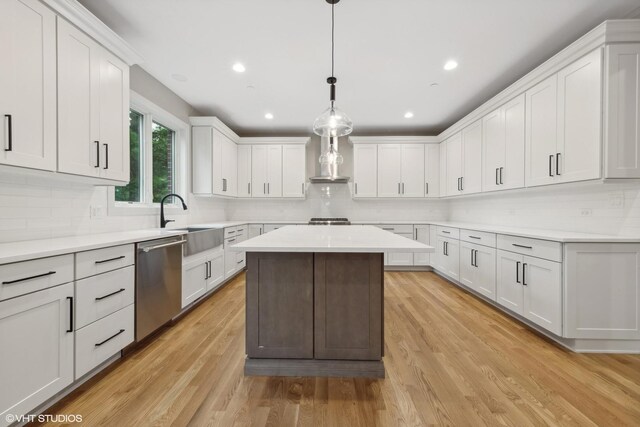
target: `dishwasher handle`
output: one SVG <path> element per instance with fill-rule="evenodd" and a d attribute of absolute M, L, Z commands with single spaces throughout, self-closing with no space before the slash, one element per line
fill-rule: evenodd
<path fill-rule="evenodd" d="M 146 253 L 151 251 L 154 250 L 162 248 L 167 247 L 178 245 L 182 245 L 186 243 L 186 240 L 181 240 L 168 243 L 156 245 L 154 246 L 149 246 L 141 248 L 142 251 Z"/>

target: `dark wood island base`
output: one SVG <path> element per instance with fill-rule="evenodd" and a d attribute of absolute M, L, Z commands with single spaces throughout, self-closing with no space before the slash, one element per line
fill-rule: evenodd
<path fill-rule="evenodd" d="M 383 351 L 384 344 L 383 331 L 383 253 L 310 253 L 248 252 L 247 257 L 246 296 L 246 348 L 245 375 L 282 376 L 370 377 L 384 378 Z"/>

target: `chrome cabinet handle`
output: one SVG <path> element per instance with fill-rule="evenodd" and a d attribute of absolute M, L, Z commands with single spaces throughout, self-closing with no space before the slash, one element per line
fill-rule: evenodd
<path fill-rule="evenodd" d="M 109 262 L 111 262 L 126 258 L 125 254 L 117 257 L 104 260 L 101 260 L 95 261 L 95 264 L 101 264 Z"/>
<path fill-rule="evenodd" d="M 355 194 L 359 193 L 358 192 L 358 186 L 357 181 L 355 184 L 354 182 L 355 188 Z"/>
<path fill-rule="evenodd" d="M 10 114 L 5 114 L 4 116 L 7 124 L 7 138 L 8 146 L 9 147 L 5 148 L 5 151 L 9 152 L 13 150 L 12 141 L 12 115 Z"/>
<path fill-rule="evenodd" d="M 548 165 L 549 169 L 549 176 L 552 177 L 554 176 L 552 170 L 553 154 L 551 155 L 549 155 L 549 161 Z"/>
<path fill-rule="evenodd" d="M 526 269 L 527 263 L 523 263 L 522 272 L 522 284 L 525 286 L 527 286 L 526 279 Z"/>
<path fill-rule="evenodd" d="M 504 167 L 500 167 L 499 170 L 499 182 L 501 185 L 504 184 L 503 181 L 503 172 L 502 174 Z"/>
<path fill-rule="evenodd" d="M 104 143 L 103 145 L 105 149 L 105 167 L 102 169 L 109 169 L 109 147 L 107 143 Z"/>
<path fill-rule="evenodd" d="M 498 176 L 499 172 L 499 168 L 496 168 L 495 173 L 495 184 L 498 185 L 499 185 L 499 180 Z"/>
<path fill-rule="evenodd" d="M 402 184 L 398 183 L 398 194 L 401 194 L 401 185 Z"/>
<path fill-rule="evenodd" d="M 561 175 L 560 170 L 560 159 L 561 153 L 556 153 L 556 175 L 560 176 Z"/>
<path fill-rule="evenodd" d="M 406 184 L 402 183 L 402 193 L 404 196 L 405 192 L 405 185 Z"/>
<path fill-rule="evenodd" d="M 248 183 L 248 194 L 251 194 L 251 183 Z"/>
<path fill-rule="evenodd" d="M 149 247 L 145 247 L 142 249 L 145 253 L 154 250 L 162 248 L 167 247 L 178 245 L 182 245 L 182 244 L 186 243 L 186 240 L 181 240 L 179 241 L 174 242 L 153 246 Z"/>
<path fill-rule="evenodd" d="M 468 237 L 474 239 L 481 240 L 481 237 L 469 235 Z"/>
<path fill-rule="evenodd" d="M 429 184 L 427 181 L 425 184 L 425 194 L 427 194 L 428 196 L 429 192 Z"/>
<path fill-rule="evenodd" d="M 301 185 L 301 194 L 305 195 L 304 194 L 305 190 L 304 189 L 305 185 L 303 182 Z"/>
<path fill-rule="evenodd" d="M 518 260 L 516 263 L 516 282 L 521 284 L 519 276 L 519 272 L 520 268 L 519 268 L 521 263 Z"/>
<path fill-rule="evenodd" d="M 69 314 L 70 312 L 69 321 L 69 328 L 65 331 L 68 333 L 73 332 L 74 326 L 74 306 L 73 302 L 74 298 L 72 297 L 68 297 L 66 298 L 69 302 L 69 310 L 70 308 Z"/>
<path fill-rule="evenodd" d="M 515 247 L 523 248 L 528 249 L 533 249 L 533 247 L 532 246 L 528 246 L 519 244 L 511 244 Z"/>
<path fill-rule="evenodd" d="M 94 142 L 96 145 L 96 165 L 93 167 L 98 168 L 100 167 L 100 142 L 98 141 L 94 141 Z"/>

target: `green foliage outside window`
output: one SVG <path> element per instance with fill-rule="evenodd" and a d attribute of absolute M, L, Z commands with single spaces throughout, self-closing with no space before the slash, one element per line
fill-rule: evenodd
<path fill-rule="evenodd" d="M 153 163 L 153 202 L 158 204 L 165 195 L 174 192 L 174 142 L 175 132 L 172 130 L 158 123 L 154 122 L 152 126 L 153 130 L 152 137 Z"/>
<path fill-rule="evenodd" d="M 130 110 L 130 127 L 129 131 L 130 139 L 130 181 L 128 185 L 115 188 L 115 200 L 126 202 L 141 202 L 141 174 L 142 170 L 141 165 L 141 150 L 143 138 L 143 115 L 133 110 Z"/>

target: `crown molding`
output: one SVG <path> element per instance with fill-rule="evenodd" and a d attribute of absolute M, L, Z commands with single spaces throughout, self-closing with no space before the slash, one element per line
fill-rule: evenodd
<path fill-rule="evenodd" d="M 94 39 L 103 46 L 128 64 L 129 66 L 142 63 L 143 59 L 129 44 L 76 0 L 41 0 L 59 15 Z"/>
<path fill-rule="evenodd" d="M 436 144 L 440 142 L 439 136 L 371 136 L 367 137 L 363 136 L 364 137 L 349 137 L 349 141 L 353 144 L 375 143 L 376 144 L 407 144 L 411 143 L 432 144 Z"/>
<path fill-rule="evenodd" d="M 193 116 L 188 118 L 192 126 L 208 126 L 216 128 L 219 131 L 232 140 L 237 143 L 240 139 L 238 135 L 230 128 L 219 119 L 213 116 Z"/>
<path fill-rule="evenodd" d="M 635 42 L 640 41 L 640 19 L 631 20 L 609 20 L 602 23 L 559 52 L 511 85 L 499 93 L 438 135 L 440 141 L 444 141 L 467 126 L 480 119 L 542 81 L 595 49 L 602 48 L 607 44 Z"/>
<path fill-rule="evenodd" d="M 237 143 L 240 145 L 255 145 L 268 144 L 291 145 L 305 145 L 309 142 L 310 138 L 308 137 L 241 137 Z"/>

